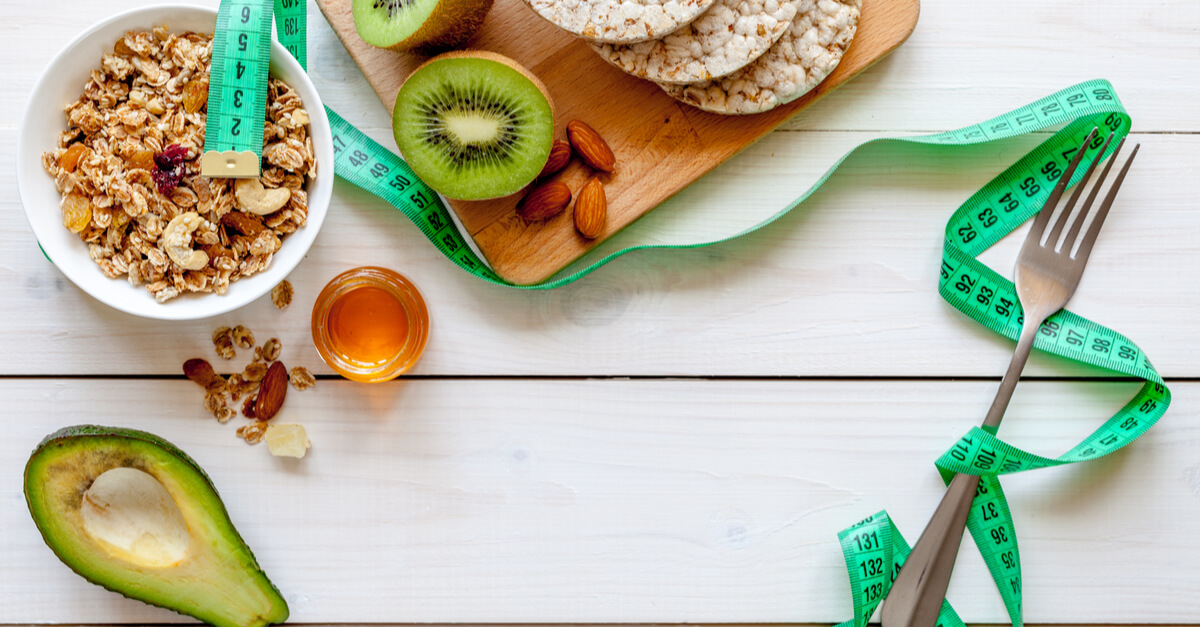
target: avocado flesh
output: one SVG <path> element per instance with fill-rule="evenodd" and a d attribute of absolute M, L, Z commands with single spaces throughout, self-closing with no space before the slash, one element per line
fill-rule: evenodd
<path fill-rule="evenodd" d="M 47 544 L 63 562 L 86 579 L 120 594 L 188 615 L 218 627 L 257 627 L 286 621 L 289 614 L 285 600 L 260 569 L 255 558 L 234 527 L 210 479 L 191 458 L 165 440 L 141 431 L 85 425 L 65 428 L 47 437 L 34 451 L 25 469 L 25 495 L 29 509 Z M 141 473 L 112 469 L 135 469 Z"/>

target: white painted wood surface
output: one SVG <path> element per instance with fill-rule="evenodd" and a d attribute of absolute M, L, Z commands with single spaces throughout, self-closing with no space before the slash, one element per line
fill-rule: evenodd
<path fill-rule="evenodd" d="M 80 30 L 137 0 L 40 4 L 0 0 L 0 173 L 0 394 L 6 431 L 0 446 L 0 623 L 136 623 L 180 620 L 86 584 L 56 561 L 37 536 L 20 495 L 20 470 L 33 444 L 60 425 L 93 421 L 149 429 L 188 449 L 214 477 L 239 527 L 302 623 L 455 622 L 642 622 L 833 623 L 849 616 L 850 601 L 834 533 L 852 521 L 885 506 L 914 538 L 942 492 L 931 461 L 985 411 L 996 383 L 956 378 L 999 377 L 1012 347 L 942 304 L 935 291 L 942 228 L 956 205 L 1035 142 L 1029 138 L 947 154 L 896 148 L 874 149 L 857 157 L 804 208 L 752 238 L 699 251 L 637 253 L 566 289 L 528 294 L 486 286 L 446 263 L 401 216 L 355 188 L 339 185 L 327 225 L 293 278 L 297 303 L 280 313 L 264 300 L 222 318 L 191 323 L 149 323 L 106 309 L 72 286 L 40 256 L 15 191 L 13 155 L 28 91 L 52 55 Z M 612 245 L 718 236 L 786 204 L 850 147 L 873 137 L 939 131 L 979 121 L 1089 77 L 1108 77 L 1131 112 L 1141 153 L 1071 308 L 1134 338 L 1169 378 L 1200 378 L 1197 270 L 1200 216 L 1195 210 L 1200 168 L 1200 6 L 1190 0 L 968 3 L 925 0 L 917 32 L 896 53 L 616 237 Z M 1026 569 L 1026 618 L 1030 623 L 1200 623 L 1197 576 L 1200 479 L 1194 382 L 1172 382 L 1176 405 L 1143 441 L 1108 460 L 1009 479 Z M 237 321 L 283 341 L 288 362 L 319 365 L 308 338 L 308 309 L 322 284 L 342 269 L 369 263 L 393 267 L 413 277 L 429 301 L 434 329 L 417 378 L 370 388 L 330 379 L 289 399 L 284 416 L 309 427 L 315 451 L 300 463 L 283 463 L 234 439 L 232 427 L 203 418 L 198 388 L 175 377 L 184 358 L 211 354 L 207 336 L 215 325 Z M 1004 436 L 1039 452 L 1060 453 L 1133 393 L 1133 384 L 1048 381 L 1021 385 Z M 388 118 L 314 6 L 310 11 L 310 68 L 325 102 L 388 146 Z M 950 598 L 968 621 L 1003 622 L 1002 607 L 974 549 L 967 547 Z M 1036 355 L 1026 372 L 1047 377 L 1097 377 L 1102 373 Z M 1020 238 L 1009 238 L 984 257 L 1002 272 L 1011 266 Z"/>
<path fill-rule="evenodd" d="M 10 621 L 165 622 L 173 616 L 92 587 L 58 563 L 40 541 L 16 492 L 26 449 L 52 429 L 86 419 L 150 430 L 184 447 L 212 476 L 242 534 L 292 607 L 294 622 L 810 622 L 835 623 L 850 617 L 849 590 L 835 531 L 863 516 L 886 507 L 904 533 L 915 538 L 941 492 L 932 461 L 987 408 L 993 382 L 621 380 L 549 381 L 471 380 L 415 381 L 368 388 L 341 381 L 322 381 L 311 391 L 291 394 L 278 419 L 306 423 L 314 448 L 305 460 L 279 460 L 234 438 L 235 423 L 220 425 L 203 413 L 201 389 L 188 381 L 19 380 L 0 383 L 16 417 L 6 428 L 0 544 L 0 615 Z M 1190 402 L 1200 385 L 1176 384 L 1178 406 L 1136 446 L 1090 465 L 1022 474 L 1005 480 L 1022 543 L 1027 619 L 1034 622 L 1186 622 L 1200 616 L 1193 566 L 1200 557 L 1194 522 L 1200 517 L 1200 409 Z M 1133 383 L 1031 382 L 1018 389 L 1005 437 L 1035 451 L 1058 454 L 1070 447 L 1137 390 Z M 1004 622 L 1003 608 L 975 549 L 967 545 L 949 598 L 970 622 Z"/>

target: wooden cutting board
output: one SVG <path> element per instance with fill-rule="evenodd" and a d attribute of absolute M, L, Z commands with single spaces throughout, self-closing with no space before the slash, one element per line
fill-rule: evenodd
<path fill-rule="evenodd" d="M 521 194 L 488 201 L 450 201 L 451 207 L 490 265 L 501 276 L 514 283 L 529 284 L 546 279 L 695 180 L 898 47 L 912 33 L 919 15 L 919 0 L 864 0 L 856 37 L 837 69 L 813 91 L 786 106 L 752 116 L 725 116 L 708 113 L 677 102 L 652 83 L 624 73 L 601 59 L 588 45 L 543 20 L 520 0 L 498 0 L 470 46 L 509 56 L 527 67 L 545 83 L 555 104 L 557 137 L 565 139 L 565 126 L 571 119 L 582 119 L 606 138 L 617 158 L 616 172 L 603 178 L 609 203 L 607 227 L 599 239 L 588 241 L 574 230 L 570 208 L 549 221 L 526 223 L 513 211 Z M 351 12 L 351 0 L 316 0 L 322 12 L 389 112 L 402 82 L 427 57 L 393 52 L 368 45 L 357 36 Z M 577 159 L 560 176 L 576 192 L 591 174 Z"/>

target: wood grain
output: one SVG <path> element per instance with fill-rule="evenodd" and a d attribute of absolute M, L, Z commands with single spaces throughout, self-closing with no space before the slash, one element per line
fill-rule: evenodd
<path fill-rule="evenodd" d="M 564 137 L 566 121 L 584 119 L 607 140 L 617 157 L 618 169 L 604 180 L 609 204 L 607 229 L 597 240 L 585 240 L 574 231 L 570 211 L 546 222 L 526 223 L 513 213 L 519 195 L 488 201 L 450 201 L 450 205 L 495 272 L 517 284 L 532 284 L 546 279 L 803 109 L 850 79 L 904 42 L 916 26 L 920 0 L 864 0 L 857 35 L 837 69 L 815 89 L 796 101 L 765 113 L 749 116 L 720 116 L 680 104 L 652 83 L 632 77 L 606 63 L 585 44 L 541 19 L 520 0 L 498 0 L 472 46 L 508 55 L 532 70 L 546 85 L 555 104 L 558 135 Z M 425 58 L 370 47 L 357 36 L 348 0 L 316 0 L 329 22 L 389 111 L 402 82 Z M 587 168 L 576 161 L 561 177 L 576 191 L 588 177 Z"/>
<path fill-rule="evenodd" d="M 285 461 L 235 439 L 239 419 L 222 426 L 203 413 L 201 389 L 187 380 L 0 380 L 8 418 L 0 450 L 0 622 L 87 622 L 153 624 L 186 620 L 90 585 L 56 560 L 37 534 L 21 497 L 21 470 L 34 444 L 60 426 L 87 421 L 149 430 L 180 446 L 209 472 L 240 532 L 292 608 L 292 623 L 701 623 L 834 624 L 850 617 L 849 587 L 835 532 L 856 520 L 886 507 L 909 540 L 916 536 L 944 490 L 931 462 L 982 416 L 995 391 L 994 381 L 676 381 L 417 380 L 370 386 L 324 379 L 309 391 L 291 393 L 277 420 L 304 424 L 314 445 L 306 459 Z M 1139 442 L 1101 461 L 1004 478 L 1022 545 L 1026 620 L 1036 623 L 1194 622 L 1200 614 L 1194 566 L 1200 559 L 1200 479 L 1199 383 L 1171 383 L 1176 400 L 1166 418 Z M 1018 389 L 1002 435 L 1034 452 L 1057 455 L 1074 444 L 1134 393 L 1134 383 L 1025 382 Z M 1005 622 L 1004 609 L 976 549 L 966 541 L 948 595 L 968 624 Z"/>
<path fill-rule="evenodd" d="M 297 289 L 294 304 L 281 312 L 264 299 L 214 319 L 175 323 L 134 319 L 99 303 L 68 282 L 38 251 L 16 196 L 0 198 L 0 278 L 7 294 L 0 302 L 0 375 L 178 375 L 184 358 L 214 355 L 208 337 L 216 326 L 241 324 L 283 341 L 286 358 L 328 373 L 311 345 L 308 317 L 318 292 L 335 274 L 359 265 L 381 265 L 401 271 L 418 285 L 429 304 L 433 325 L 429 345 L 414 375 L 516 376 L 1000 376 L 1013 346 L 946 305 L 936 292 L 942 230 L 953 208 L 1041 139 L 1035 136 L 1001 145 L 946 152 L 879 146 L 857 155 L 801 209 L 754 236 L 697 251 L 647 251 L 630 255 L 570 287 L 534 293 L 487 286 L 449 263 L 402 214 L 355 187 L 338 183 L 326 225 L 302 264 L 288 277 Z M 1200 325 L 1194 324 L 1200 284 L 1161 269 L 1195 267 L 1200 215 L 1187 185 L 1200 170 L 1200 134 L 1134 135 L 1143 146 L 1070 308 L 1129 336 L 1146 350 L 1165 377 L 1199 377 Z M 708 239 L 737 232 L 746 220 L 762 219 L 797 196 L 848 148 L 878 134 L 863 132 L 774 132 L 613 238 L 606 246 Z M 1102 373 L 1037 353 L 1026 370 L 1030 376 L 1096 376 Z M 987 264 L 1009 275 L 1024 234 L 1019 230 L 983 255 Z M 0 171 L 13 171 L 13 153 L 0 151 Z M 15 145 L 16 131 L 0 129 L 0 145 Z M 328 42 L 342 55 L 340 43 L 328 32 Z M 353 83 L 337 93 L 347 103 Z"/>

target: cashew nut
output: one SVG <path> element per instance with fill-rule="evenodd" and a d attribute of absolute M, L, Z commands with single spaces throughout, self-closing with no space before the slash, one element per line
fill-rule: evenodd
<path fill-rule="evenodd" d="M 288 188 L 265 189 L 259 179 L 242 179 L 235 182 L 235 196 L 242 210 L 257 215 L 265 215 L 273 213 L 285 206 L 291 197 L 291 192 Z"/>
<path fill-rule="evenodd" d="M 195 212 L 188 212 L 179 215 L 172 219 L 163 230 L 162 245 L 169 258 L 175 263 L 186 270 L 200 270 L 207 266 L 209 258 L 206 252 L 191 249 L 192 233 L 203 224 L 204 220 Z"/>

